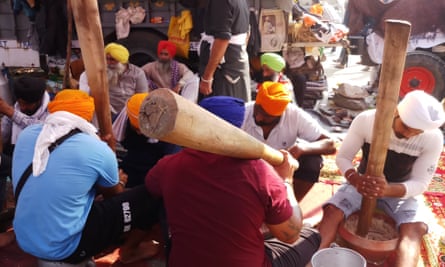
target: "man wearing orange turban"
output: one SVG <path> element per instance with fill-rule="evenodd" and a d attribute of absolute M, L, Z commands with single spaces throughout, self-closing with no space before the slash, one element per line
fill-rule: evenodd
<path fill-rule="evenodd" d="M 276 149 L 285 149 L 289 151 L 295 159 L 299 161 L 300 165 L 299 169 L 294 172 L 294 192 L 298 201 L 301 201 L 306 194 L 318 180 L 323 160 L 321 155 L 326 154 L 332 154 L 336 151 L 333 140 L 329 138 L 327 133 L 311 115 L 291 102 L 291 98 L 289 92 L 284 85 L 278 82 L 265 82 L 260 85 L 255 102 L 246 103 L 246 111 L 243 124 L 241 128 L 257 139 Z"/>
<path fill-rule="evenodd" d="M 127 100 L 134 94 L 148 92 L 148 85 L 144 73 L 141 68 L 129 62 L 130 53 L 126 47 L 120 44 L 114 43 L 109 43 L 104 50 L 106 59 L 109 91 L 110 107 L 113 121 L 117 115 L 125 106 Z M 80 75 L 79 84 L 79 88 L 89 94 L 90 90 L 88 83 L 88 78 L 85 71 Z"/>
<path fill-rule="evenodd" d="M 132 96 L 127 102 L 126 109 L 122 110 L 119 115 L 113 123 L 113 134 L 118 142 L 128 151 L 120 159 L 120 167 L 128 176 L 128 182 L 126 185 L 128 188 L 143 184 L 146 173 L 156 164 L 158 160 L 167 155 L 175 153 L 180 150 L 180 147 L 174 144 L 169 143 L 146 137 L 141 133 L 138 119 L 140 107 L 145 99 L 149 94 L 147 93 L 140 93 Z"/>
<path fill-rule="evenodd" d="M 160 88 L 168 88 L 196 103 L 198 96 L 198 79 L 190 69 L 186 65 L 179 62 L 174 59 L 176 52 L 176 48 L 175 44 L 169 41 L 162 40 L 158 44 L 158 50 L 157 48 L 158 58 L 156 61 L 148 63 L 142 67 L 148 81 L 149 86 L 149 90 L 154 90 Z"/>
<path fill-rule="evenodd" d="M 83 91 L 66 89 L 59 92 L 48 106 L 49 114 L 43 123 L 29 126 L 22 131 L 17 141 L 13 157 L 12 182 L 16 190 L 21 179 L 28 178 L 18 194 L 14 220 L 14 234 L 21 249 L 39 259 L 39 265 L 48 265 L 69 263 L 78 266 L 86 266 L 90 259 L 111 246 L 120 245 L 122 238 L 126 238 L 120 250 L 120 260 L 126 262 L 152 256 L 158 252 L 158 245 L 147 247 L 146 243 L 139 247 L 140 236 L 158 222 L 159 202 L 151 197 L 144 185 L 124 191 L 127 176 L 119 171 L 115 153 L 96 135 L 97 129 L 90 123 L 94 110 L 94 100 Z M 103 194 L 104 200 L 96 200 L 97 194 Z M 109 224 L 103 224 L 104 221 L 114 221 Z M 47 231 L 47 226 L 51 224 L 51 231 Z"/>
<path fill-rule="evenodd" d="M 66 111 L 74 114 L 88 121 L 91 121 L 95 110 L 94 99 L 84 92 L 79 90 L 70 89 L 66 89 L 59 92 L 55 97 L 53 101 L 48 104 L 48 112 L 53 113 L 59 111 Z"/>
<path fill-rule="evenodd" d="M 139 118 L 139 111 L 142 104 L 142 103 L 148 95 L 148 93 L 140 93 L 133 95 L 127 102 L 127 113 L 129 121 L 132 127 L 137 130 L 140 130 L 138 116 Z"/>

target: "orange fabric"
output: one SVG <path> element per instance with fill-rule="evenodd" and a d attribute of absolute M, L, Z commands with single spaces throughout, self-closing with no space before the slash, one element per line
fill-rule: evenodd
<path fill-rule="evenodd" d="M 276 82 L 269 82 L 269 81 L 261 84 L 256 97 L 256 104 L 258 104 L 263 108 L 265 112 L 272 116 L 281 116 L 285 110 L 288 104 L 291 100 L 291 98 L 288 91 L 282 83 Z"/>
<path fill-rule="evenodd" d="M 134 128 L 139 129 L 139 123 L 138 119 L 139 115 L 139 111 L 143 101 L 148 95 L 148 93 L 137 93 L 132 96 L 127 102 L 127 113 L 130 123 Z"/>
<path fill-rule="evenodd" d="M 318 3 L 319 4 L 315 4 L 311 6 L 309 11 L 310 11 L 311 14 L 317 15 L 321 17 L 322 17 L 323 13 L 323 7 L 322 5 Z"/>
<path fill-rule="evenodd" d="M 88 121 L 92 120 L 95 108 L 94 99 L 84 92 L 79 90 L 73 89 L 65 89 L 57 93 L 53 101 L 48 104 L 48 112 L 53 113 L 59 111 L 66 111 L 74 114 L 83 118 Z"/>
<path fill-rule="evenodd" d="M 303 14 L 303 22 L 304 26 L 309 27 L 311 27 L 315 25 L 317 21 L 315 17 L 311 15 L 307 14 Z"/>

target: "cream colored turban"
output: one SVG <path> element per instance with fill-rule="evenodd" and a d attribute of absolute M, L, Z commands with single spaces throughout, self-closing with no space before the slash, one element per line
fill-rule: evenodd
<path fill-rule="evenodd" d="M 408 127 L 421 130 L 429 130 L 439 128 L 445 121 L 445 115 L 442 104 L 435 98 L 421 90 L 414 90 L 405 95 L 405 96 L 400 102 L 397 107 L 399 115 L 402 120 Z"/>

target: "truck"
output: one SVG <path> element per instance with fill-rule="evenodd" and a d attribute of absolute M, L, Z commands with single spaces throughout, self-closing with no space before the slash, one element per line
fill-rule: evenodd
<path fill-rule="evenodd" d="M 421 89 L 441 100 L 445 97 L 445 21 L 443 17 L 445 10 L 445 2 L 441 0 L 432 0 L 428 1 L 418 0 L 409 0 L 401 1 L 395 0 L 381 1 L 349 0 L 347 12 L 349 19 L 348 24 L 350 31 L 349 38 L 355 48 L 353 52 L 362 56 L 362 61 L 370 65 L 377 65 L 382 63 L 383 47 L 384 25 L 386 19 L 394 19 L 408 21 L 411 25 L 411 32 L 400 90 L 400 97 L 413 90 Z"/>
<path fill-rule="evenodd" d="M 199 58 L 197 53 L 202 27 L 199 23 L 202 19 L 203 7 L 193 7 L 180 5 L 188 1 L 170 0 L 97 0 L 98 7 L 102 29 L 104 43 L 115 42 L 123 44 L 130 52 L 130 62 L 136 65 L 141 66 L 157 58 L 157 45 L 160 40 L 168 39 L 168 30 L 172 18 L 177 17 L 185 10 L 192 11 L 194 27 L 190 33 L 190 47 L 187 57 L 176 57 L 177 60 L 189 66 L 194 72 L 198 72 Z M 23 64 L 17 64 L 18 61 L 4 60 L 5 66 L 40 67 L 47 71 L 52 69 L 46 65 L 59 64 L 58 70 L 63 69 L 62 60 L 48 59 L 43 53 L 40 54 L 32 48 L 36 46 L 36 40 L 30 37 L 40 26 L 35 25 L 39 23 L 30 23 L 29 14 L 13 6 L 10 1 L 0 0 L 0 40 L 6 40 L 7 44 L 0 52 L 9 55 L 1 58 L 20 59 L 17 55 L 32 52 L 37 60 L 29 62 L 30 57 L 24 57 Z M 262 27 L 266 18 L 272 18 L 277 31 L 262 38 L 262 44 L 268 44 L 265 48 L 261 47 L 261 52 L 282 52 L 286 43 L 288 22 L 292 14 L 284 10 L 292 11 L 293 5 L 293 0 L 246 0 L 250 9 L 251 16 L 256 18 L 259 32 Z M 321 89 L 327 88 L 327 84 L 322 86 L 315 85 L 316 93 L 307 98 L 312 106 L 317 98 L 321 98 Z M 142 11 L 145 15 L 138 14 L 138 21 L 128 23 L 128 15 L 133 14 L 135 10 Z M 116 26 L 130 26 L 128 35 L 122 37 L 122 28 Z M 128 24 L 123 25 L 120 15 L 126 16 Z M 59 81 L 54 91 L 57 92 L 62 86 Z M 74 33 L 73 38 L 73 46 L 76 47 L 76 37 Z M 260 73 L 260 68 L 256 65 L 255 71 Z M 208 0 L 196 0 L 196 2 L 204 2 Z M 324 45 L 321 41 L 314 45 Z M 62 17 L 59 24 L 63 24 Z M 20 0 L 25 3 L 29 0 Z"/>
<path fill-rule="evenodd" d="M 157 55 L 157 43 L 168 38 L 167 33 L 171 17 L 177 16 L 186 8 L 180 4 L 178 0 L 98 0 L 98 4 L 102 26 L 103 36 L 105 43 L 117 41 L 125 45 L 130 50 L 130 62 L 139 66 L 156 59 Z M 426 38 L 413 38 L 407 58 L 401 88 L 402 94 L 415 89 L 422 89 L 433 95 L 440 100 L 445 97 L 445 34 L 439 31 L 434 33 L 434 39 L 426 33 L 421 34 Z M 21 66 L 33 66 L 38 67 L 45 64 L 45 57 L 30 49 L 29 32 L 31 28 L 29 20 L 23 12 L 15 13 L 10 0 L 0 0 L 0 57 L 3 65 L 17 65 L 18 60 Z M 116 33 L 116 13 L 121 9 L 126 9 L 132 6 L 142 8 L 146 13 L 145 18 L 139 23 L 130 25 L 130 31 L 127 37 L 118 40 Z M 288 4 L 294 1 L 266 0 L 246 0 L 259 22 L 262 10 L 282 10 L 283 3 Z M 199 31 L 193 29 L 190 34 L 190 49 L 188 58 L 177 58 L 182 62 L 187 64 L 192 70 L 197 71 L 198 61 L 197 49 L 200 40 Z M 367 48 L 351 50 L 369 54 L 370 50 L 377 51 L 381 49 L 382 39 L 372 42 L 368 38 L 351 36 L 350 41 L 352 47 Z M 344 1 L 329 1 L 342 15 L 344 7 Z M 307 7 L 314 1 L 304 0 L 299 0 L 300 6 Z M 275 52 L 281 52 L 288 43 L 283 39 L 283 45 L 278 47 Z M 284 21 L 287 22 L 292 14 L 284 11 Z M 382 59 L 376 56 L 372 59 L 375 64 L 380 64 Z M 199 18 L 199 9 L 191 8 L 194 15 Z M 325 46 L 321 41 L 315 46 Z M 305 43 L 293 44 L 299 46 L 305 46 Z M 369 43 L 364 45 L 364 41 Z"/>
<path fill-rule="evenodd" d="M 117 41 L 125 45 L 130 50 L 130 62 L 140 66 L 157 58 L 157 45 L 159 41 L 167 39 L 167 33 L 171 17 L 177 16 L 186 8 L 180 4 L 178 0 L 98 0 L 98 5 L 102 27 L 104 42 L 107 43 Z M 39 45 L 36 44 L 36 40 L 30 40 L 30 34 L 35 31 L 35 23 L 30 21 L 29 16 L 24 9 L 18 9 L 12 1 L 8 0 L 0 0 L 0 62 L 7 66 L 32 66 L 39 67 L 43 58 L 39 58 L 39 54 L 35 47 Z M 131 23 L 131 28 L 128 37 L 117 40 L 116 25 L 116 13 L 123 9 L 127 9 L 130 7 L 141 7 L 146 13 L 145 18 L 140 22 L 136 24 Z M 187 60 L 179 58 L 180 61 L 184 61 L 193 66 L 197 59 L 196 51 L 198 42 L 200 37 L 196 31 L 192 31 L 191 34 L 190 56 Z M 252 9 L 258 11 L 262 8 L 272 8 L 276 7 L 274 0 L 247 0 Z M 74 40 L 74 48 L 76 45 L 75 36 L 73 36 Z M 17 2 L 27 2 L 25 1 L 14 1 Z"/>
<path fill-rule="evenodd" d="M 156 58 L 157 43 L 161 40 L 167 39 L 167 32 L 171 18 L 180 14 L 182 10 L 187 9 L 177 0 L 98 0 L 98 4 L 102 26 L 103 36 L 105 43 L 116 41 L 123 43 L 130 51 L 130 61 L 139 66 Z M 33 32 L 34 23 L 31 23 L 24 10 L 17 10 L 12 1 L 8 0 L 0 0 L 0 46 L 4 50 L 0 50 L 2 60 L 7 65 L 17 65 L 11 56 L 11 52 L 6 49 L 21 49 L 22 53 L 29 48 L 35 47 L 35 41 L 30 40 L 30 32 Z M 117 40 L 116 27 L 116 13 L 122 9 L 126 9 L 130 7 L 141 7 L 146 13 L 145 18 L 136 24 L 130 23 L 131 28 L 128 37 Z M 292 0 L 278 1 L 274 0 L 245 0 L 258 19 L 260 15 L 261 10 L 268 9 L 279 9 L 283 4 L 278 3 L 288 2 L 286 5 L 293 2 Z M 196 61 L 195 54 L 200 37 L 198 30 L 192 30 L 190 38 L 191 42 L 190 48 L 191 56 L 187 59 L 188 63 Z M 34 54 L 32 63 L 27 62 L 23 62 L 22 66 L 34 65 L 38 67 L 38 63 L 35 60 Z M 198 8 L 190 8 L 194 14 L 199 12 Z M 285 22 L 291 14 L 285 12 Z M 303 0 L 304 5 L 309 5 L 311 1 Z M 337 0 L 328 0 L 332 2 L 337 3 Z M 195 18 L 201 18 L 198 13 Z M 28 2 L 24 0 L 14 2 Z M 28 55 L 23 57 L 30 59 Z M 278 48 L 277 53 L 282 49 Z M 14 52 L 14 57 L 18 54 Z M 201 2 L 197 0 L 194 2 Z"/>

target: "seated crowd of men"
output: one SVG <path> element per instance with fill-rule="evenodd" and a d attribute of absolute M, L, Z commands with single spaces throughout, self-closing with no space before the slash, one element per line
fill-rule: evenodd
<path fill-rule="evenodd" d="M 169 266 L 305 266 L 315 252 L 335 241 L 336 228 L 342 219 L 358 209 L 362 196 L 378 198 L 387 213 L 395 219 L 399 228 L 400 242 L 397 255 L 397 266 L 411 266 L 419 256 L 420 241 L 428 228 L 415 211 L 417 207 L 415 197 L 423 192 L 430 181 L 442 150 L 443 136 L 439 128 L 445 121 L 444 109 L 437 100 L 421 91 L 410 92 L 399 104 L 395 114 L 387 164 L 393 168 L 385 169 L 385 177 L 371 177 L 365 173 L 375 111 L 364 112 L 355 119 L 343 142 L 336 160 L 347 182 L 324 207 L 324 215 L 318 229 L 303 225 L 303 216 L 298 205 L 318 180 L 323 163 L 323 156 L 337 153 L 335 141 L 314 118 L 295 103 L 294 88 L 287 86 L 282 72 L 285 62 L 278 54 L 265 53 L 261 60 L 266 80 L 258 85 L 255 100 L 248 102 L 232 96 L 215 96 L 198 97 L 199 78 L 184 65 L 174 60 L 175 46 L 167 41 L 160 41 L 158 48 L 159 59 L 140 68 L 129 63 L 129 51 L 123 46 L 113 42 L 105 47 L 114 138 L 127 150 L 119 163 L 114 152 L 97 136 L 94 101 L 89 94 L 88 79 L 85 73 L 80 78 L 80 90 L 63 89 L 51 100 L 46 91 L 45 80 L 25 76 L 15 81 L 13 88 L 16 101 L 12 106 L 0 99 L 0 113 L 4 115 L 2 121 L 2 137 L 12 145 L 1 155 L 0 180 L 12 177 L 16 201 L 13 230 L 0 234 L 0 246 L 15 240 L 22 249 L 42 261 L 57 261 L 75 264 L 87 262 L 111 245 L 120 246 L 120 261 L 128 263 L 155 255 L 160 249 L 158 243 L 147 240 L 153 225 L 160 223 L 165 233 Z M 190 100 L 282 153 L 284 160 L 279 166 L 272 166 L 260 159 L 244 160 L 186 148 L 145 136 L 141 131 L 140 108 L 147 96 L 159 88 L 168 88 Z M 362 163 L 356 170 L 352 160 L 361 148 L 365 153 Z M 404 162 L 396 171 L 393 162 Z M 3 186 L 0 198 L 3 204 L 5 191 Z"/>

